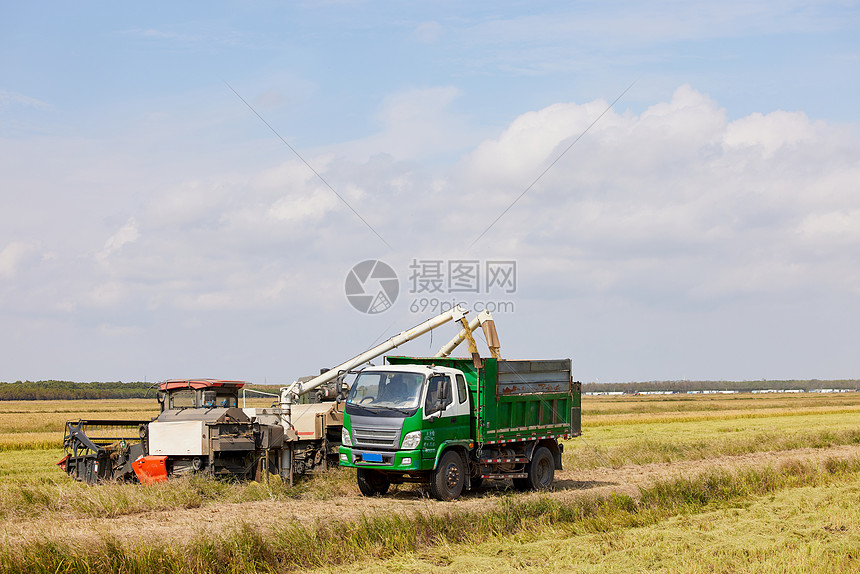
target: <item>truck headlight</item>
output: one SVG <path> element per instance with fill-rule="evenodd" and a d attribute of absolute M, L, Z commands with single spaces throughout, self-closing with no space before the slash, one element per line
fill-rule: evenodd
<path fill-rule="evenodd" d="M 350 436 L 349 432 L 346 427 L 342 427 L 342 445 L 347 447 L 351 447 L 352 445 Z"/>
<path fill-rule="evenodd" d="M 413 431 L 406 434 L 403 439 L 401 444 L 401 448 L 405 450 L 412 450 L 416 449 L 419 445 L 421 440 L 421 430 L 417 431 Z"/>

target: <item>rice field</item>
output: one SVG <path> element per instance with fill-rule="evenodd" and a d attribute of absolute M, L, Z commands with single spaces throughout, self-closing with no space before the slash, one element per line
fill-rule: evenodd
<path fill-rule="evenodd" d="M 581 572 L 857 572 L 860 568 L 860 393 L 837 394 L 583 397 L 583 438 L 566 442 L 559 489 L 549 494 L 519 494 L 494 485 L 453 504 L 424 499 L 419 489 L 405 488 L 378 500 L 359 497 L 352 472 L 341 469 L 289 487 L 279 482 L 234 484 L 193 477 L 151 487 L 123 483 L 89 487 L 71 481 L 57 468 L 65 421 L 81 418 L 147 418 L 157 415 L 156 401 L 0 401 L 0 572 L 245 572 L 332 571 L 410 572 L 562 571 Z M 173 527 L 183 542 L 178 546 L 163 538 Z"/>

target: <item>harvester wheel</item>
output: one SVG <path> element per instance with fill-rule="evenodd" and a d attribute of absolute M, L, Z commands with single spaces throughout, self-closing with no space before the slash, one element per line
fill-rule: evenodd
<path fill-rule="evenodd" d="M 462 492 L 465 479 L 463 458 L 456 451 L 451 450 L 442 455 L 437 468 L 433 473 L 430 485 L 431 494 L 437 499 L 443 501 L 449 501 L 458 498 Z"/>
<path fill-rule="evenodd" d="M 363 495 L 368 497 L 382 495 L 386 494 L 390 486 L 390 482 L 387 476 L 383 473 L 376 470 L 363 468 L 357 468 L 357 483 L 360 491 Z"/>

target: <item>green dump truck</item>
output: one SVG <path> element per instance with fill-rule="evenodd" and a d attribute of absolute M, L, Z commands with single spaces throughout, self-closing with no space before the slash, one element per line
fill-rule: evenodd
<path fill-rule="evenodd" d="M 442 357 L 421 358 L 397 356 L 387 358 L 388 365 L 363 369 L 352 384 L 345 406 L 339 461 L 342 466 L 357 468 L 358 489 L 366 496 L 386 494 L 391 484 L 412 483 L 429 484 L 432 495 L 439 500 L 454 500 L 464 491 L 478 488 L 484 479 L 512 479 L 515 489 L 535 490 L 551 488 L 555 470 L 562 468 L 563 440 L 581 434 L 581 384 L 572 380 L 570 359 L 538 360 L 467 359 Z"/>

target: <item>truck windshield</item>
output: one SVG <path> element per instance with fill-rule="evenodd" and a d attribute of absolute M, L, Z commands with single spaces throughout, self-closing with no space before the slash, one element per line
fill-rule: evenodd
<path fill-rule="evenodd" d="M 348 403 L 370 408 L 381 407 L 404 409 L 414 409 L 418 407 L 421 389 L 424 378 L 423 374 L 400 372 L 384 372 L 364 371 L 358 375 L 353 384 L 347 399 Z"/>

